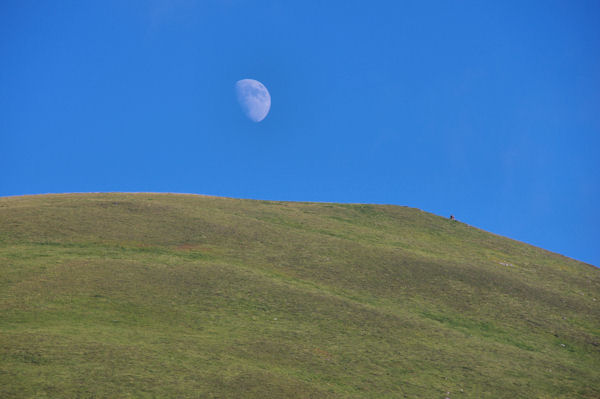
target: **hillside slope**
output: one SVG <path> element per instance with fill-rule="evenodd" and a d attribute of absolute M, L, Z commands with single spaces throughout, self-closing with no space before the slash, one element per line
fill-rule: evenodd
<path fill-rule="evenodd" d="M 43 397 L 337 398 L 523 398 L 600 398 L 600 269 L 413 208 L 395 206 L 273 202 L 171 194 L 67 194 L 0 198 L 0 398 Z"/>

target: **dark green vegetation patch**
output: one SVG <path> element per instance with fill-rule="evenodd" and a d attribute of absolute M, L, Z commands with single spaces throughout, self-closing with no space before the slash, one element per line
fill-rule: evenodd
<path fill-rule="evenodd" d="M 167 194 L 78 194 L 0 198 L 0 397 L 80 398 L 155 397 L 202 398 L 537 398 L 600 398 L 600 271 L 591 266 L 415 209 L 393 206 L 272 202 Z"/>

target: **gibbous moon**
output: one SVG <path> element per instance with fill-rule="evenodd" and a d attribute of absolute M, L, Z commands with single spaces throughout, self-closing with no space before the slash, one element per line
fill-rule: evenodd
<path fill-rule="evenodd" d="M 235 87 L 237 99 L 245 115 L 251 120 L 255 122 L 260 122 L 266 117 L 270 109 L 271 103 L 271 98 L 269 93 L 265 86 L 259 81 L 252 79 L 243 79 L 236 82 Z"/>

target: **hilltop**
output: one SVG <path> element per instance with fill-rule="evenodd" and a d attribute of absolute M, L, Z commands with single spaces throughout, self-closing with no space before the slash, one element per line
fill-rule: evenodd
<path fill-rule="evenodd" d="M 590 265 L 413 208 L 382 205 L 258 201 L 192 195 L 110 193 L 46 195 L 0 198 L 0 398 L 48 397 L 114 398 L 123 397 L 231 398 L 535 398 L 599 398 L 600 389 L 600 270 Z"/>

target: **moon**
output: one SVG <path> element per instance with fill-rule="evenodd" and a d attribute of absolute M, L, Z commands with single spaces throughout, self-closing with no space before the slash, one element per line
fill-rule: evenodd
<path fill-rule="evenodd" d="M 248 118 L 254 122 L 260 122 L 266 117 L 270 109 L 271 103 L 271 97 L 266 87 L 259 81 L 252 79 L 243 79 L 236 82 L 235 87 L 238 102 L 241 107 L 243 112 Z"/>

